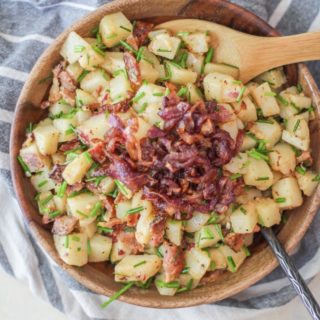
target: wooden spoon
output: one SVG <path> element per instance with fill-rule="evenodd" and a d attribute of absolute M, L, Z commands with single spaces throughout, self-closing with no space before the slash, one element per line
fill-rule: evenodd
<path fill-rule="evenodd" d="M 156 27 L 158 29 L 164 28 L 169 30 L 174 33 L 184 31 L 188 32 L 195 31 L 208 31 L 211 39 L 211 45 L 215 50 L 215 60 L 219 63 L 225 63 L 233 65 L 240 69 L 240 79 L 245 83 L 262 73 L 273 68 L 285 65 L 305 61 L 320 60 L 320 32 L 305 33 L 297 35 L 281 37 L 262 37 L 246 34 L 218 24 L 207 21 L 194 19 L 182 19 L 169 21 L 161 24 Z"/>

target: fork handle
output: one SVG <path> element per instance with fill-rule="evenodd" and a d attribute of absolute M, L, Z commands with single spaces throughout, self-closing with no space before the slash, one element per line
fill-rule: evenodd
<path fill-rule="evenodd" d="M 278 260 L 283 270 L 294 288 L 304 304 L 306 308 L 310 314 L 313 320 L 320 320 L 320 308 L 312 293 L 299 273 L 297 269 L 275 235 L 271 228 L 262 228 L 262 233 L 264 237 L 272 249 Z"/>

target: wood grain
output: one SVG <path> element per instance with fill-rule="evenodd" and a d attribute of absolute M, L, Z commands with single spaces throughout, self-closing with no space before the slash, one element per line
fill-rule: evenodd
<path fill-rule="evenodd" d="M 101 264 L 96 265 L 92 264 L 79 268 L 67 265 L 60 260 L 54 247 L 51 234 L 40 223 L 37 207 L 33 199 L 35 193 L 31 186 L 30 182 L 24 175 L 16 160 L 17 155 L 25 137 L 25 128 L 29 122 L 37 122 L 45 113 L 38 107 L 40 103 L 46 96 L 49 84 L 38 84 L 39 80 L 50 74 L 51 68 L 60 61 L 59 50 L 68 33 L 72 30 L 87 36 L 89 32 L 105 14 L 121 10 L 131 19 L 145 18 L 150 19 L 157 17 L 158 21 L 164 21 L 180 18 L 200 18 L 227 25 L 241 31 L 258 35 L 271 36 L 279 34 L 259 18 L 239 7 L 226 1 L 216 0 L 196 0 L 192 1 L 180 0 L 163 0 L 159 1 L 141 0 L 119 0 L 103 6 L 74 25 L 59 36 L 56 40 L 43 54 L 37 62 L 24 86 L 17 104 L 16 111 L 11 133 L 10 156 L 13 182 L 19 203 L 27 223 L 40 244 L 53 260 L 78 281 L 88 288 L 97 293 L 109 296 L 120 289 L 121 285 L 114 282 L 111 267 L 106 268 Z M 133 288 L 120 297 L 121 301 L 146 307 L 167 308 L 184 307 L 217 301 L 231 296 L 250 286 L 271 272 L 277 265 L 276 259 L 269 248 L 261 245 L 236 274 L 224 273 L 215 281 L 189 292 L 172 297 L 160 296 L 154 287 L 149 291 L 137 288 Z M 302 207 L 291 212 L 288 222 L 279 233 L 279 239 L 290 253 L 304 235 L 319 207 L 320 189 L 318 188 L 315 194 L 311 198 L 306 199 Z M 314 164 L 316 171 L 320 166 L 320 147 L 318 143 L 320 136 L 318 116 L 320 109 L 320 97 L 316 85 L 305 65 L 299 65 L 298 72 L 296 66 L 292 65 L 287 67 L 287 74 L 291 82 L 295 82 L 299 74 L 299 79 L 307 93 L 311 97 L 316 108 L 317 120 L 312 122 L 311 129 Z"/>

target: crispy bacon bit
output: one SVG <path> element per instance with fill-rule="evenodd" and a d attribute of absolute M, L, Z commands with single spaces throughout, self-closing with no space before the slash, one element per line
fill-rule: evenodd
<path fill-rule="evenodd" d="M 54 220 L 54 218 L 50 218 L 48 213 L 45 213 L 42 217 L 42 223 L 46 225 L 53 222 Z"/>
<path fill-rule="evenodd" d="M 51 171 L 49 175 L 49 177 L 57 183 L 62 183 L 63 181 L 62 173 L 65 167 L 65 165 L 63 165 L 55 164 Z"/>
<path fill-rule="evenodd" d="M 70 216 L 64 215 L 66 216 L 57 217 L 54 221 L 52 232 L 53 234 L 62 235 L 67 235 L 71 233 L 74 229 L 78 221 L 76 217 Z"/>
<path fill-rule="evenodd" d="M 154 25 L 151 23 L 141 21 L 137 21 L 133 30 L 133 36 L 137 39 L 138 45 L 139 46 L 146 44 L 146 40 L 148 39 L 148 33 L 152 30 Z"/>
<path fill-rule="evenodd" d="M 105 227 L 108 228 L 112 228 L 117 225 L 121 225 L 122 223 L 122 221 L 120 219 L 116 218 L 111 218 L 109 221 L 105 222 L 99 222 L 99 226 Z"/>
<path fill-rule="evenodd" d="M 130 34 L 128 38 L 127 37 L 126 41 L 133 49 L 138 50 L 139 48 L 139 46 L 138 39 L 131 34 Z"/>
<path fill-rule="evenodd" d="M 133 254 L 137 254 L 144 251 L 143 245 L 139 244 L 136 239 L 135 237 L 135 233 L 133 232 L 120 232 L 118 235 L 118 239 L 125 244 L 130 248 L 130 253 Z"/>
<path fill-rule="evenodd" d="M 76 90 L 76 84 L 74 80 L 72 78 L 67 71 L 62 71 L 58 74 L 58 78 L 62 87 L 71 92 Z"/>
<path fill-rule="evenodd" d="M 164 250 L 163 265 L 165 276 L 165 281 L 168 282 L 175 280 L 179 275 L 183 269 L 184 267 L 184 257 L 183 252 L 181 248 L 168 242 L 164 242 L 163 246 Z"/>
<path fill-rule="evenodd" d="M 79 141 L 75 139 L 76 140 L 72 140 L 67 142 L 62 143 L 59 148 L 59 151 L 64 152 L 72 150 L 76 148 L 82 147 L 81 146 L 81 145 Z"/>
<path fill-rule="evenodd" d="M 67 193 L 68 195 L 74 192 L 78 192 L 82 190 L 84 188 L 85 184 L 85 182 L 81 181 L 82 182 L 78 182 L 72 185 L 68 185 L 67 188 Z"/>
<path fill-rule="evenodd" d="M 313 161 L 310 151 L 302 151 L 301 155 L 297 157 L 297 162 L 299 163 L 306 162 L 309 164 L 307 165 L 312 165 Z"/>
<path fill-rule="evenodd" d="M 102 141 L 95 143 L 93 147 L 88 151 L 93 159 L 93 160 L 97 162 L 102 163 L 106 160 L 105 147 L 105 143 Z"/>
<path fill-rule="evenodd" d="M 128 76 L 129 79 L 131 83 L 134 87 L 138 87 L 141 83 L 142 80 L 140 71 L 138 63 L 136 59 L 132 53 L 130 52 L 125 52 L 123 57 Z"/>
<path fill-rule="evenodd" d="M 127 224 L 129 227 L 133 227 L 136 226 L 137 223 L 140 216 L 140 214 L 131 214 L 127 216 Z"/>
<path fill-rule="evenodd" d="M 159 246 L 163 241 L 165 226 L 166 221 L 166 217 L 163 215 L 157 215 L 150 225 L 152 237 L 151 240 L 151 245 L 155 247 Z"/>
<path fill-rule="evenodd" d="M 235 251 L 237 252 L 240 251 L 244 243 L 244 236 L 243 234 L 239 234 L 233 233 L 231 232 L 225 236 L 225 238 L 224 242 L 228 245 Z"/>

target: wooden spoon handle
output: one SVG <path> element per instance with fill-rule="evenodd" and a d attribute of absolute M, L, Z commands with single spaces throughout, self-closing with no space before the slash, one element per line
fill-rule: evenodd
<path fill-rule="evenodd" d="M 292 285 L 303 302 L 306 308 L 309 312 L 313 320 L 320 320 L 320 308 L 317 302 L 295 266 L 281 245 L 277 238 L 273 232 L 270 228 L 262 228 L 262 233 L 264 237 L 272 249 L 278 260 L 283 270 L 286 274 Z"/>
<path fill-rule="evenodd" d="M 245 76 L 249 80 L 254 77 L 263 72 L 279 66 L 305 61 L 320 60 L 320 31 L 314 32 L 282 37 L 263 37 L 265 38 L 254 37 L 247 39 L 246 43 L 244 43 L 240 50 L 245 50 L 250 57 L 250 61 L 246 61 L 245 64 L 240 66 L 250 74 Z M 242 53 L 244 57 L 245 52 Z"/>

